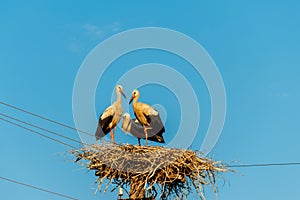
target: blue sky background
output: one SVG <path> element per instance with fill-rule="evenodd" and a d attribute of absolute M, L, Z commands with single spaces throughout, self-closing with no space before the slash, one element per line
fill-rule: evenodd
<path fill-rule="evenodd" d="M 299 79 L 300 71 L 300 12 L 300 3 L 296 1 L 209 1 L 142 1 L 89 1 L 83 2 L 67 0 L 63 1 L 14 1 L 0 0 L 0 17 L 0 82 L 1 100 L 74 126 L 72 111 L 72 97 L 73 85 L 77 71 L 84 59 L 92 49 L 102 41 L 116 33 L 133 28 L 152 26 L 164 27 L 179 31 L 193 38 L 207 50 L 217 65 L 223 78 L 227 94 L 227 116 L 223 132 L 210 157 L 227 162 L 237 160 L 243 163 L 288 162 L 299 161 L 300 83 Z M 72 162 L 72 157 L 65 153 L 68 148 L 1 121 L 0 175 L 81 199 L 116 199 L 116 193 L 94 194 L 95 189 L 93 172 L 88 173 L 86 169 Z M 219 199 L 243 200 L 262 199 L 299 199 L 300 171 L 299 165 L 285 167 L 252 168 L 238 169 L 244 176 L 237 174 L 225 174 L 225 185 L 219 181 Z M 118 66 L 124 66 L 126 70 L 136 65 L 151 62 L 155 62 L 167 64 L 181 71 L 196 89 L 197 95 L 201 100 L 201 124 L 199 134 L 192 146 L 193 150 L 199 148 L 209 122 L 210 110 L 209 95 L 202 79 L 189 70 L 187 63 L 175 56 L 161 52 L 148 50 L 133 53 L 120 58 L 107 70 L 106 75 L 99 84 L 96 96 L 96 110 L 99 115 L 110 102 L 111 92 L 117 78 L 110 78 L 111 75 L 118 76 Z M 140 100 L 164 105 L 168 114 L 166 139 L 171 140 L 178 126 L 178 103 L 172 94 L 157 86 L 146 86 L 140 89 L 145 94 Z M 0 180 L 0 199 L 59 199 L 55 196 Z M 1 106 L 1 112 L 12 115 L 79 139 L 76 133 Z M 118 131 L 116 135 L 118 141 L 123 142 L 136 143 L 135 139 Z M 126 94 L 130 97 L 130 92 L 125 89 Z M 209 200 L 214 198 L 208 192 Z M 160 95 L 153 95 L 155 91 Z"/>

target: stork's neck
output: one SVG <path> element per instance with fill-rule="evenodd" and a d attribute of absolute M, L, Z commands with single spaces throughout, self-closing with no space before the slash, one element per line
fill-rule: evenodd
<path fill-rule="evenodd" d="M 122 100 L 121 95 L 119 91 L 117 91 L 117 98 L 116 102 L 120 104 L 121 104 Z"/>
<path fill-rule="evenodd" d="M 131 120 L 129 118 L 129 121 L 126 127 L 126 132 L 129 132 L 131 129 Z"/>
<path fill-rule="evenodd" d="M 133 107 L 135 107 L 138 101 L 139 96 L 136 96 L 133 100 Z"/>

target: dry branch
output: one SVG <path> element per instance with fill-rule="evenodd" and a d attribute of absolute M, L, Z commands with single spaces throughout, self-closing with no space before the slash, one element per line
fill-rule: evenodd
<path fill-rule="evenodd" d="M 103 143 L 100 145 L 94 145 L 87 148 L 83 148 L 72 152 L 77 158 L 76 162 L 83 159 L 89 170 L 95 170 L 95 175 L 98 177 L 97 182 L 100 188 L 105 179 L 107 182 L 104 192 L 108 189 L 109 185 L 113 184 L 114 188 L 122 187 L 123 188 L 130 187 L 129 197 L 133 199 L 141 198 L 152 195 L 161 199 L 184 199 L 194 190 L 196 190 L 200 198 L 204 200 L 203 189 L 203 185 L 210 185 L 215 190 L 215 185 L 216 177 L 219 172 L 225 172 L 229 170 L 220 162 L 215 162 L 210 159 L 199 157 L 197 152 L 189 150 L 185 150 L 155 146 L 145 146 L 123 145 L 111 143 Z"/>

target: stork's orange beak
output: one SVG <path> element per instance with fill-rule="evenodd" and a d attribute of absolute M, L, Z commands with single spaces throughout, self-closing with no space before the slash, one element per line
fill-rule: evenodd
<path fill-rule="evenodd" d="M 132 101 L 133 101 L 134 97 L 135 96 L 132 96 L 129 102 L 130 105 Z"/>
<path fill-rule="evenodd" d="M 123 96 L 126 100 L 126 96 L 123 90 L 120 91 L 120 92 Z"/>

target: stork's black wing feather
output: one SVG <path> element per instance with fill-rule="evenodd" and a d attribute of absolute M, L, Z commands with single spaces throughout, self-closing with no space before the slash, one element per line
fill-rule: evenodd
<path fill-rule="evenodd" d="M 110 130 L 109 125 L 113 118 L 114 117 L 110 115 L 103 119 L 101 119 L 102 113 L 99 118 L 98 125 L 95 135 L 96 139 L 98 140 L 103 137 L 110 132 Z"/>
<path fill-rule="evenodd" d="M 146 115 L 144 112 L 143 114 L 147 120 L 147 121 L 150 125 L 151 123 L 152 119 L 151 121 L 151 116 L 150 115 Z"/>
<path fill-rule="evenodd" d="M 164 127 L 162 129 L 161 127 L 154 124 L 155 126 L 150 129 L 147 130 L 148 136 L 148 140 L 157 142 L 161 143 L 165 143 L 164 139 L 162 135 L 165 132 Z M 135 120 L 137 119 L 132 119 L 131 122 L 131 128 L 129 132 L 136 137 L 139 138 L 145 139 L 144 127 L 140 124 L 141 123 Z M 152 122 L 154 121 L 156 120 L 152 120 Z"/>
<path fill-rule="evenodd" d="M 165 131 L 164 125 L 163 124 L 161 120 L 159 115 L 149 115 L 150 121 L 150 125 L 152 129 L 149 129 L 148 132 L 149 138 L 155 135 L 161 138 L 163 143 L 164 143 L 164 141 L 162 135 Z"/>

